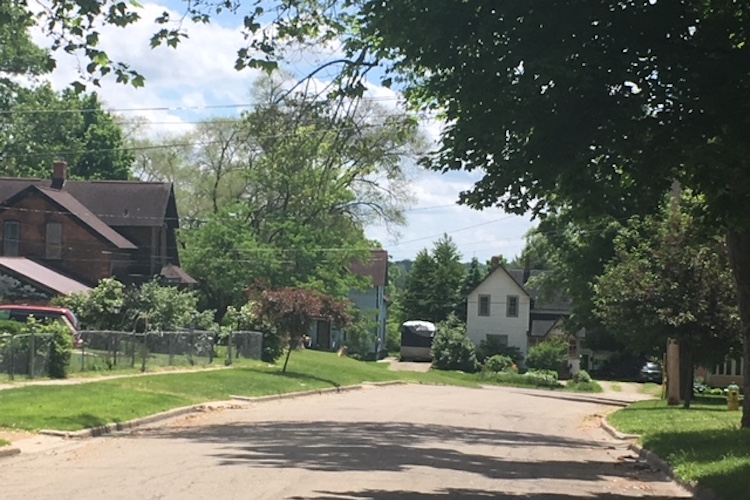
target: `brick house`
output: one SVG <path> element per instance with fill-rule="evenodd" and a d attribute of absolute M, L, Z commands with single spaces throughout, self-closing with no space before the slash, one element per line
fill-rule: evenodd
<path fill-rule="evenodd" d="M 29 285 L 53 290 L 48 276 L 45 283 L 39 281 L 41 274 L 29 275 L 31 265 L 16 265 L 26 259 L 57 273 L 63 278 L 72 279 L 86 286 L 94 286 L 101 278 L 114 277 L 127 284 L 144 282 L 158 276 L 171 284 L 194 284 L 194 280 L 179 268 L 176 234 L 179 225 L 174 193 L 171 183 L 128 181 L 79 181 L 67 179 L 67 164 L 57 162 L 51 180 L 35 179 L 0 178 L 0 232 L 1 244 L 0 273 Z"/>

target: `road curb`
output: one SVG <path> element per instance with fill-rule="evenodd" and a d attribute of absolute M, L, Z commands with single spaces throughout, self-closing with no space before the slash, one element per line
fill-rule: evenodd
<path fill-rule="evenodd" d="M 153 422 L 167 419 L 205 410 L 210 407 L 211 403 L 205 403 L 186 407 L 182 407 L 124 422 L 117 422 L 78 431 L 64 431 L 48 429 L 39 430 L 39 434 L 68 438 L 78 438 L 95 437 L 110 434 L 113 432 L 130 429 Z"/>
<path fill-rule="evenodd" d="M 673 481 L 691 493 L 697 500 L 722 500 L 712 489 L 697 486 L 689 482 L 683 480 L 676 476 L 672 467 L 663 459 L 653 452 L 638 444 L 635 440 L 640 438 L 640 435 L 629 434 L 625 434 L 618 431 L 608 423 L 606 415 L 601 419 L 601 428 L 613 437 L 620 440 L 630 440 L 628 448 L 644 460 L 651 466 L 662 471 Z"/>
<path fill-rule="evenodd" d="M 329 388 L 279 394 L 253 397 L 236 395 L 229 395 L 234 400 L 238 400 L 246 402 L 262 402 L 287 399 L 291 399 L 299 397 L 345 392 L 364 389 L 365 387 L 372 386 L 381 387 L 393 385 L 400 385 L 407 384 L 407 381 L 395 380 L 396 381 L 376 382 L 367 382 L 360 384 L 348 386 L 333 387 Z"/>
<path fill-rule="evenodd" d="M 15 447 L 9 446 L 2 446 L 4 447 L 0 447 L 0 458 L 13 456 L 16 455 L 20 454 L 20 449 Z"/>

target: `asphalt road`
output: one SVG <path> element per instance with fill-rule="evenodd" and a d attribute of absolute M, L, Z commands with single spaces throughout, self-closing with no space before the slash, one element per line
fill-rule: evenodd
<path fill-rule="evenodd" d="M 363 389 L 351 392 L 258 403 L 246 407 L 199 414 L 116 436 L 78 441 L 58 441 L 42 437 L 20 442 L 23 454 L 0 460 L 0 499 L 108 499 L 419 499 L 485 498 L 546 500 L 652 498 L 690 498 L 689 494 L 634 457 L 624 444 L 611 438 L 599 428 L 595 417 L 618 404 L 614 396 L 602 398 L 507 388 L 468 389 L 413 385 Z"/>

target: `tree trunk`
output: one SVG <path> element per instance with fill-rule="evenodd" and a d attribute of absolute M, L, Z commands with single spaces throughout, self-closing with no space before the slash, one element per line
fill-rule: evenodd
<path fill-rule="evenodd" d="M 282 373 L 285 373 L 292 349 L 292 341 L 291 338 L 288 347 L 288 349 L 284 364 L 282 369 Z"/>
<path fill-rule="evenodd" d="M 730 231 L 727 236 L 727 242 L 730 260 L 737 288 L 741 321 L 741 328 L 743 348 L 743 381 L 745 397 L 743 403 L 743 413 L 741 421 L 741 428 L 745 429 L 750 428 L 750 228 L 745 228 L 740 230 Z"/>
<path fill-rule="evenodd" d="M 680 398 L 679 382 L 680 378 L 679 361 L 679 357 L 680 349 L 679 344 L 674 338 L 669 338 L 667 344 L 667 363 L 665 369 L 666 369 L 667 387 L 667 401 L 670 406 L 679 404 Z"/>
<path fill-rule="evenodd" d="M 680 396 L 683 402 L 683 407 L 687 410 L 690 406 L 693 393 L 693 387 L 694 369 L 691 350 L 688 344 L 683 340 L 680 344 Z"/>

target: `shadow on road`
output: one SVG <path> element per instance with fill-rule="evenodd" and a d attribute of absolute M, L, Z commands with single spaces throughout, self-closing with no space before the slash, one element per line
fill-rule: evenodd
<path fill-rule="evenodd" d="M 434 500 L 459 498 L 464 499 L 486 499 L 509 500 L 578 500 L 582 496 L 555 493 L 505 494 L 495 491 L 471 489 L 455 489 L 451 488 L 429 493 L 420 493 L 407 491 L 379 490 L 344 491 L 337 492 L 327 491 L 317 492 L 316 496 L 303 496 L 291 497 L 291 500 L 354 500 L 358 499 L 381 500 Z M 587 495 L 586 498 L 601 500 L 620 500 L 633 499 L 633 495 L 624 495 L 607 493 Z M 650 496 L 649 500 L 671 500 L 676 497 Z"/>
<path fill-rule="evenodd" d="M 337 472 L 342 471 L 378 471 L 399 472 L 419 467 L 471 473 L 493 479 L 566 479 L 584 481 L 597 481 L 605 477 L 636 478 L 642 481 L 665 481 L 664 477 L 637 461 L 618 462 L 568 459 L 581 454 L 576 451 L 613 448 L 610 444 L 593 442 L 589 440 L 532 433 L 520 433 L 472 428 L 401 422 L 375 422 L 353 423 L 322 421 L 318 422 L 267 422 L 184 428 L 171 431 L 164 429 L 145 432 L 148 438 L 183 439 L 223 445 L 222 452 L 214 455 L 218 465 L 282 468 L 297 468 L 315 471 Z M 528 447 L 545 447 L 547 451 L 536 454 L 555 458 L 526 460 L 510 458 L 516 453 L 527 457 Z M 505 457 L 487 456 L 476 450 L 479 445 L 510 450 Z M 379 498 L 402 498 L 383 492 Z M 403 498 L 431 498 L 426 495 Z"/>
<path fill-rule="evenodd" d="M 607 397 L 589 394 L 575 393 L 563 393 L 559 392 L 549 393 L 544 393 L 540 391 L 531 391 L 517 390 L 513 392 L 535 397 L 570 401 L 620 407 L 626 407 L 634 402 L 634 400 L 620 399 L 615 399 Z"/>

